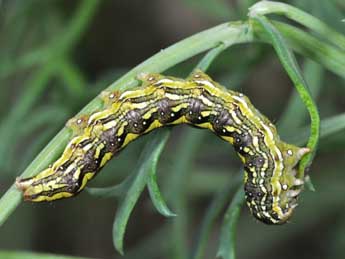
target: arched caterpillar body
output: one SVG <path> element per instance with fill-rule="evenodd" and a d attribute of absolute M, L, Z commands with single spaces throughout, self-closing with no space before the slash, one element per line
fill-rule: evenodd
<path fill-rule="evenodd" d="M 52 165 L 34 177 L 23 179 L 17 179 L 17 187 L 23 191 L 25 200 L 36 202 L 43 201 L 50 201 L 73 196 L 83 190 L 86 184 L 109 160 L 129 143 L 140 136 L 162 126 L 181 124 L 189 124 L 197 127 L 210 129 L 219 137 L 233 145 L 244 165 L 245 173 L 245 194 L 247 203 L 253 215 L 258 219 L 269 224 L 280 224 L 285 222 L 291 215 L 294 208 L 297 204 L 297 197 L 303 186 L 303 180 L 296 178 L 296 167 L 303 156 L 309 152 L 309 148 L 300 148 L 286 143 L 280 140 L 275 127 L 266 117 L 256 110 L 247 97 L 240 93 L 228 90 L 217 83 L 201 71 L 197 70 L 186 80 L 154 74 L 142 74 L 137 77 L 143 82 L 141 87 L 121 93 L 109 93 L 105 96 L 106 108 L 89 116 L 76 119 L 80 131 L 69 143 L 60 158 Z"/>

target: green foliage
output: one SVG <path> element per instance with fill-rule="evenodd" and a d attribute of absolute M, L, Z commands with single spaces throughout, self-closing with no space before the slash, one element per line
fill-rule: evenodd
<path fill-rule="evenodd" d="M 245 201 L 243 186 L 240 186 L 233 198 L 231 203 L 229 207 L 226 211 L 224 218 L 224 222 L 221 231 L 219 249 L 218 247 L 217 257 L 221 258 L 225 258 L 232 259 L 236 258 L 235 248 L 235 244 L 236 230 L 238 224 L 241 208 Z"/>
<path fill-rule="evenodd" d="M 113 231 L 114 243 L 116 249 L 123 255 L 123 242 L 125 231 L 126 226 L 130 215 L 140 195 L 153 174 L 155 174 L 156 169 L 159 158 L 162 151 L 167 141 L 168 137 L 168 130 L 164 129 L 153 136 L 153 140 L 143 150 L 141 159 L 139 159 L 138 172 L 132 183 L 129 188 L 123 200 L 120 205 L 114 221 Z M 159 203 L 158 202 L 155 196 L 155 204 Z"/>
<path fill-rule="evenodd" d="M 345 115 L 333 102 L 325 104 L 320 96 L 329 88 L 344 93 L 345 63 L 345 36 L 337 31 L 343 29 L 337 21 L 345 7 L 341 1 L 324 1 L 323 8 L 308 1 L 294 1 L 313 15 L 285 3 L 266 1 L 255 3 L 251 0 L 239 1 L 236 8 L 229 8 L 225 1 L 199 1 L 185 0 L 185 5 L 211 19 L 226 21 L 240 18 L 245 21 L 224 23 L 188 37 L 159 52 L 121 76 L 115 71 L 111 76 L 112 80 L 119 77 L 105 89 L 122 91 L 137 86 L 136 74 L 143 72 L 182 71 L 186 76 L 195 67 L 204 70 L 210 69 L 224 81 L 228 81 L 230 77 L 239 85 L 244 85 L 245 78 L 257 68 L 258 61 L 271 59 L 273 51 L 258 42 L 263 42 L 273 46 L 277 57 L 296 90 L 291 96 L 278 123 L 279 131 L 284 139 L 311 148 L 314 152 L 302 162 L 299 172 L 302 176 L 317 152 L 320 156 L 331 151 L 323 148 L 323 142 L 337 143 L 338 150 L 344 151 L 345 141 L 342 133 L 345 128 Z M 163 150 L 169 139 L 175 140 L 168 129 L 162 129 L 148 138 L 127 156 L 119 158 L 118 164 L 109 168 L 109 182 L 122 182 L 113 186 L 88 188 L 90 203 L 106 198 L 119 201 L 113 226 L 113 240 L 115 248 L 122 254 L 127 225 L 139 198 L 147 187 L 153 206 L 163 217 L 168 217 L 158 231 L 149 234 L 125 254 L 123 258 L 142 258 L 143 254 L 155 258 L 191 258 L 196 259 L 207 258 L 208 253 L 224 259 L 233 259 L 245 241 L 241 236 L 241 232 L 254 231 L 259 228 L 242 215 L 247 224 L 241 224 L 241 209 L 244 199 L 241 182 L 242 174 L 237 172 L 236 177 L 229 175 L 229 171 L 236 172 L 235 167 L 224 172 L 218 167 L 205 170 L 197 161 L 201 160 L 198 150 L 206 149 L 210 157 L 218 151 L 219 142 L 209 142 L 204 133 L 187 130 L 182 134 L 183 142 L 173 144 L 177 149 L 165 158 Z M 28 161 L 34 160 L 22 173 L 21 177 L 31 176 L 47 166 L 61 153 L 71 136 L 69 128 L 63 128 L 56 136 L 51 137 L 70 115 L 84 106 L 78 114 L 89 114 L 103 107 L 97 94 L 109 80 L 100 79 L 93 85 L 80 67 L 76 65 L 72 54 L 80 43 L 100 5 L 100 1 L 82 0 L 69 21 L 62 25 L 57 5 L 45 5 L 51 12 L 46 26 L 52 30 L 45 45 L 37 47 L 34 41 L 16 57 L 11 56 L 15 45 L 0 43 L 0 80 L 5 90 L 1 96 L 1 110 L 0 141 L 0 169 L 6 182 L 14 182 L 14 177 Z M 325 213 L 337 209 L 343 214 L 343 192 L 337 181 L 326 182 L 325 173 L 334 169 L 334 175 L 341 178 L 342 166 L 331 161 L 331 170 L 319 162 L 317 156 L 315 161 L 321 169 L 314 168 L 315 172 L 326 169 L 321 176 L 310 174 L 317 191 L 312 195 L 320 195 L 320 204 L 308 196 L 299 209 L 304 212 L 298 216 L 298 230 L 288 225 L 281 230 L 284 234 L 269 237 L 268 228 L 260 229 L 265 249 L 271 249 L 278 240 L 286 241 L 293 233 L 317 224 L 316 219 L 310 220 L 309 214 L 328 219 Z M 13 0 L 14 15 L 10 12 L 3 17 L 5 26 L 17 20 L 24 20 L 12 31 L 0 28 L 6 32 L 8 41 L 19 39 L 35 1 L 20 5 Z M 4 224 L 21 202 L 21 194 L 12 184 L 0 200 L 0 225 Z M 213 196 L 198 229 L 193 248 L 189 248 L 193 218 L 198 216 L 188 201 Z M 11 109 L 9 103 L 11 88 L 6 84 L 17 74 L 25 84 Z M 2 251 L 0 258 L 73 258 L 63 256 Z M 332 231 L 332 257 L 337 258 L 344 236 L 342 231 Z M 207 51 L 196 66 L 182 62 Z M 339 195 L 328 196 L 321 191 L 334 187 Z M 214 244 L 211 234 L 214 229 L 220 230 L 218 243 Z M 124 178 L 133 164 L 128 158 L 140 156 L 132 169 L 132 173 Z M 35 150 L 40 150 L 49 139 L 52 139 L 34 159 Z M 251 246 L 252 253 L 264 247 L 255 244 Z M 294 52 L 299 55 L 297 60 L 303 62 L 303 72 L 299 67 Z M 313 189 L 309 175 L 306 188 Z M 224 220 L 218 229 L 217 222 L 221 216 Z M 309 201 L 314 207 L 303 210 Z M 30 148 L 23 148 L 22 143 L 29 143 Z M 123 167 L 126 174 L 116 173 Z M 39 104 L 43 96 L 49 100 Z M 52 89 L 51 84 L 58 87 L 58 92 Z M 243 47 L 244 43 L 251 46 L 249 50 Z M 133 225 L 136 225 L 136 217 L 132 217 Z M 93 235 L 109 235 L 105 233 L 93 233 Z M 345 228 L 342 220 L 339 230 Z M 85 101 L 95 98 L 85 106 Z M 160 166 L 165 173 L 160 176 Z M 39 34 L 33 27 L 33 35 Z M 26 79 L 22 72 L 30 74 Z M 327 85 L 330 80 L 336 85 Z M 100 85 L 92 89 L 88 86 Z M 209 247 L 219 247 L 217 251 Z M 310 122 L 306 119 L 309 112 Z M 331 98 L 338 97 L 332 93 Z M 245 17 L 249 7 L 249 15 Z"/>

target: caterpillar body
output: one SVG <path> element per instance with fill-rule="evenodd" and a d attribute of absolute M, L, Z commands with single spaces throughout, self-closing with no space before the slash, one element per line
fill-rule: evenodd
<path fill-rule="evenodd" d="M 209 129 L 222 139 L 233 145 L 244 166 L 245 197 L 252 214 L 261 221 L 268 224 L 282 224 L 288 220 L 297 204 L 298 195 L 303 187 L 303 180 L 296 177 L 296 168 L 301 158 L 311 150 L 307 148 L 301 148 L 281 141 L 274 126 L 266 117 L 256 110 L 247 97 L 241 93 L 228 90 L 214 81 L 208 75 L 197 69 L 185 80 L 172 77 L 166 77 L 159 74 L 139 74 L 138 79 L 142 81 L 142 85 L 138 88 L 121 93 L 117 92 L 103 94 L 106 108 L 87 117 L 82 117 L 74 120 L 78 124 L 79 131 L 69 142 L 60 158 L 45 170 L 30 178 L 16 180 L 16 186 L 23 191 L 24 199 L 32 202 L 49 201 L 73 196 L 84 189 L 86 185 L 109 160 L 132 141 L 140 136 L 160 127 L 169 125 L 188 124 L 201 128 Z"/>

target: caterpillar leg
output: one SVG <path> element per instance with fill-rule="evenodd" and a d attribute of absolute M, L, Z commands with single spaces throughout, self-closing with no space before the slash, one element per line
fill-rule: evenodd
<path fill-rule="evenodd" d="M 73 137 L 74 136 L 81 135 L 83 132 L 85 128 L 88 123 L 89 116 L 85 115 L 81 115 L 83 116 L 77 116 L 72 118 L 67 121 L 66 126 L 68 128 L 72 130 Z"/>
<path fill-rule="evenodd" d="M 163 76 L 157 73 L 149 73 L 141 72 L 143 73 L 139 73 L 136 77 L 138 80 L 142 82 L 141 86 L 144 87 L 157 83 L 159 81 L 164 78 Z"/>
<path fill-rule="evenodd" d="M 104 108 L 110 108 L 113 103 L 117 102 L 121 94 L 120 91 L 107 91 L 105 90 L 104 92 L 103 90 L 99 96 L 103 102 L 104 104 Z"/>
<path fill-rule="evenodd" d="M 189 76 L 187 79 L 188 80 L 193 80 L 191 81 L 199 80 L 203 80 L 211 82 L 213 82 L 212 78 L 206 74 L 206 73 L 199 69 L 195 69 Z"/>

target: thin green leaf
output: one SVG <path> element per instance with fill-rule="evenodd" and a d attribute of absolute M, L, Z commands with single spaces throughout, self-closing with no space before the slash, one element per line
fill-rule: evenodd
<path fill-rule="evenodd" d="M 281 117 L 278 124 L 278 128 L 281 136 L 288 131 L 291 133 L 291 130 L 296 130 L 302 126 L 305 122 L 306 116 L 307 116 L 307 112 L 303 103 L 300 98 L 298 93 L 295 90 L 290 98 L 290 99 L 286 109 L 284 113 Z M 310 87 L 310 91 L 312 96 L 316 99 L 318 96 L 321 89 L 322 84 L 323 80 L 323 68 L 318 64 L 310 60 L 306 60 L 304 64 L 304 76 Z"/>
<path fill-rule="evenodd" d="M 338 50 L 330 45 L 307 33 L 302 30 L 290 25 L 284 23 L 278 22 L 273 22 L 273 23 L 281 33 L 282 33 L 286 40 L 293 50 L 299 53 L 304 56 L 308 57 L 321 64 L 326 68 L 344 79 L 345 77 L 344 69 L 345 65 L 345 52 Z"/>
<path fill-rule="evenodd" d="M 229 199 L 229 197 L 234 188 L 238 186 L 241 182 L 243 177 L 241 174 L 237 174 L 237 176 L 232 179 L 229 184 L 226 185 L 225 188 L 218 191 L 209 207 L 207 208 L 206 213 L 201 224 L 200 231 L 198 234 L 198 239 L 193 254 L 192 259 L 200 259 L 204 258 L 204 254 L 206 250 L 210 233 L 213 226 L 217 218 L 225 206 Z"/>
<path fill-rule="evenodd" d="M 123 254 L 123 241 L 127 224 L 131 213 L 139 197 L 142 192 L 153 169 L 153 167 L 157 162 L 164 147 L 167 141 L 169 135 L 169 131 L 167 129 L 163 129 L 155 133 L 152 139 L 143 150 L 143 154 L 142 158 L 139 162 L 140 166 L 137 175 L 129 188 L 124 199 L 121 203 L 117 211 L 114 222 L 113 229 L 113 235 L 114 245 L 116 249 L 119 253 Z"/>
<path fill-rule="evenodd" d="M 312 152 L 304 157 L 299 164 L 298 178 L 303 178 L 305 169 L 311 162 L 316 150 L 317 145 L 319 137 L 320 125 L 320 120 L 317 108 L 314 102 L 312 97 L 309 92 L 307 85 L 303 78 L 295 58 L 293 54 L 280 33 L 268 20 L 266 17 L 260 16 L 256 16 L 251 18 L 257 21 L 264 30 L 269 38 L 271 43 L 275 49 L 278 56 L 282 64 L 293 83 L 308 111 L 311 119 L 310 134 L 307 145 L 311 150 Z"/>
<path fill-rule="evenodd" d="M 328 44 L 309 34 L 302 30 L 290 25 L 280 22 L 273 22 L 277 29 L 282 33 L 290 47 L 295 51 L 300 54 L 309 58 L 319 63 L 329 70 L 341 77 L 345 78 L 344 68 L 345 64 L 345 53 L 342 51 L 340 51 Z M 256 22 L 253 25 L 257 37 L 261 40 L 265 42 L 271 42 L 267 36 L 263 31 L 261 26 L 257 26 Z"/>
<path fill-rule="evenodd" d="M 344 51 L 345 49 L 345 36 L 335 31 L 330 27 L 320 20 L 313 16 L 299 9 L 287 4 L 278 2 L 268 1 L 261 1 L 253 5 L 250 9 L 249 16 L 252 17 L 260 16 L 272 13 L 285 15 L 287 17 L 298 23 L 299 23 L 316 32 L 320 35 L 326 40 L 333 44 L 339 48 Z"/>
<path fill-rule="evenodd" d="M 242 184 L 238 189 L 230 205 L 225 214 L 224 221 L 221 230 L 220 243 L 217 254 L 217 258 L 228 259 L 236 259 L 235 253 L 236 235 L 236 229 L 242 205 L 244 204 L 245 199 L 244 192 Z"/>
<path fill-rule="evenodd" d="M 207 52 L 207 53 L 199 62 L 196 66 L 195 69 L 197 68 L 203 71 L 206 71 L 212 63 L 221 52 L 225 50 L 226 46 L 222 43 L 216 47 Z"/>
<path fill-rule="evenodd" d="M 151 173 L 147 183 L 150 196 L 153 203 L 155 207 L 159 213 L 166 217 L 171 217 L 178 216 L 170 210 L 166 204 L 166 203 L 162 196 L 160 191 L 156 180 L 156 176 L 157 164 L 156 165 L 152 165 L 153 169 Z"/>

